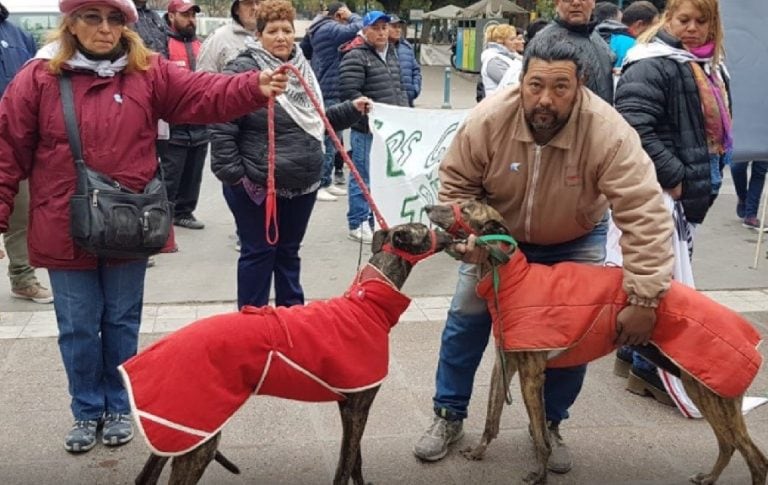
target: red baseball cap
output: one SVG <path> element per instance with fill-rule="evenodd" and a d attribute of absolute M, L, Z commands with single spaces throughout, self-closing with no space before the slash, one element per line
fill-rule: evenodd
<path fill-rule="evenodd" d="M 195 4 L 193 0 L 171 0 L 168 5 L 167 10 L 168 13 L 176 13 L 174 12 L 183 13 L 193 9 L 196 13 L 200 13 L 201 11 L 200 7 Z"/>

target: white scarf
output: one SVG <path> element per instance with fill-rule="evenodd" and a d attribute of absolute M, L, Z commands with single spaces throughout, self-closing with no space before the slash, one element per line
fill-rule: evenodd
<path fill-rule="evenodd" d="M 275 99 L 291 118 L 305 131 L 313 137 L 322 142 L 325 135 L 325 127 L 319 114 L 315 109 L 303 87 L 297 77 L 290 72 L 288 76 L 289 81 L 286 90 Z M 309 85 L 322 108 L 322 96 L 318 82 L 309 64 L 301 51 L 294 46 L 292 56 L 287 62 L 295 66 Z M 249 53 L 257 63 L 260 69 L 276 69 L 285 62 L 275 57 L 265 49 L 260 41 L 250 38 L 245 43 Z"/>
<path fill-rule="evenodd" d="M 113 77 L 127 66 L 128 62 L 127 55 L 124 55 L 114 61 L 104 60 L 91 60 L 78 50 L 75 55 L 64 63 L 72 69 L 81 69 L 95 72 L 100 77 Z M 54 42 L 43 46 L 36 54 L 34 58 L 50 60 L 57 54 L 60 48 L 59 42 Z"/>

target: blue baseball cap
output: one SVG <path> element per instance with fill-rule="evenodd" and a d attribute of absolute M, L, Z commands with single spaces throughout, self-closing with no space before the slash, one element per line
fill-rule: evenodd
<path fill-rule="evenodd" d="M 367 13 L 363 18 L 363 27 L 368 27 L 372 25 L 381 20 L 388 24 L 391 20 L 390 16 L 381 11 L 374 10 Z"/>

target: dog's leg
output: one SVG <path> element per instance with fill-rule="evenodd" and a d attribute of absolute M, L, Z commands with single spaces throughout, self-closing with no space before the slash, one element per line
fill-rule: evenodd
<path fill-rule="evenodd" d="M 217 433 L 217 435 L 199 447 L 183 455 L 176 457 L 172 460 L 172 470 L 168 485 L 189 485 L 198 483 L 208 465 L 214 458 L 221 437 L 221 433 Z"/>
<path fill-rule="evenodd" d="M 518 352 L 517 357 L 518 372 L 520 376 L 521 389 L 523 398 L 530 421 L 530 431 L 534 444 L 538 462 L 538 468 L 527 475 L 523 481 L 532 484 L 545 484 L 547 480 L 547 465 L 551 450 L 549 435 L 546 425 L 546 420 L 543 396 L 543 390 L 547 360 L 547 352 Z"/>
<path fill-rule="evenodd" d="M 333 485 L 347 485 L 351 477 L 356 485 L 363 485 L 362 468 L 362 462 L 360 450 L 361 440 L 367 421 L 369 410 L 379 388 L 378 386 L 358 393 L 347 394 L 346 399 L 338 402 L 342 423 L 343 433 L 339 460 L 334 478 Z"/>
<path fill-rule="evenodd" d="M 168 457 L 163 457 L 153 454 L 151 454 L 140 473 L 135 480 L 135 485 L 155 485 L 157 482 L 168 459 Z"/>
<path fill-rule="evenodd" d="M 719 450 L 718 458 L 712 470 L 708 473 L 699 473 L 691 477 L 691 481 L 698 484 L 707 485 L 715 483 L 722 472 L 728 464 L 735 449 L 739 450 L 750 469 L 753 485 L 765 485 L 768 472 L 768 459 L 756 446 L 749 435 L 742 412 L 742 398 L 732 399 L 727 399 L 717 395 L 702 385 L 688 374 L 683 372 L 681 377 L 686 391 L 712 428 L 718 440 Z"/>
<path fill-rule="evenodd" d="M 475 447 L 468 447 L 460 451 L 465 458 L 473 460 L 481 460 L 490 442 L 498 436 L 500 424 L 500 420 L 504 407 L 506 394 L 508 391 L 511 379 L 517 370 L 516 355 L 513 353 L 506 353 L 506 376 L 502 371 L 502 363 L 497 352 L 492 374 L 488 400 L 486 421 L 484 431 L 480 441 Z"/>

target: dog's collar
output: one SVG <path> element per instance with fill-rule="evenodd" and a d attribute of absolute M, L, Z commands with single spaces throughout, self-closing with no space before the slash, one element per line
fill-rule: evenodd
<path fill-rule="evenodd" d="M 409 253 L 397 248 L 396 248 L 389 243 L 384 244 L 381 249 L 383 251 L 397 256 L 403 259 L 413 265 L 435 254 L 437 245 L 437 237 L 434 230 L 430 230 L 431 244 L 429 250 L 423 253 L 415 254 Z"/>
<path fill-rule="evenodd" d="M 454 219 L 453 223 L 447 230 L 448 233 L 454 236 L 461 236 L 462 234 L 458 231 L 463 231 L 464 238 L 472 234 L 477 235 L 476 231 L 473 230 L 464 220 L 461 213 L 461 209 L 459 204 L 451 204 L 451 208 L 453 213 Z"/>

